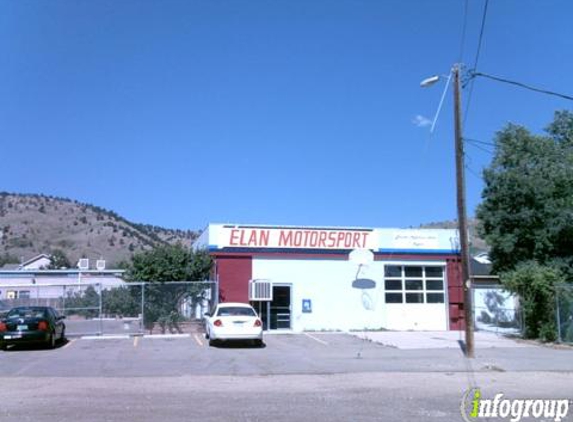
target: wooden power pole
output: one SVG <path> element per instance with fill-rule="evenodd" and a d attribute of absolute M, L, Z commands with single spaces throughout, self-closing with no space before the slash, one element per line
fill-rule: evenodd
<path fill-rule="evenodd" d="M 470 262 L 468 232 L 466 209 L 465 184 L 464 148 L 462 132 L 460 74 L 460 64 L 455 64 L 452 70 L 454 79 L 454 114 L 455 136 L 456 176 L 458 227 L 459 232 L 464 300 L 465 336 L 466 350 L 466 356 L 470 358 L 474 358 L 474 327 L 472 299 L 472 292 L 470 274 Z"/>

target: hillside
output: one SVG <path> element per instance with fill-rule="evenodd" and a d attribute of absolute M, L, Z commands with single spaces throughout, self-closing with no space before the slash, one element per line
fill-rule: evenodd
<path fill-rule="evenodd" d="M 471 253 L 474 254 L 481 252 L 488 251 L 489 247 L 486 243 L 484 239 L 481 238 L 477 232 L 478 220 L 469 218 L 468 221 L 469 236 L 470 248 Z M 454 221 L 435 222 L 421 225 L 420 228 L 437 228 L 458 229 L 457 221 L 453 220 Z"/>
<path fill-rule="evenodd" d="M 129 260 L 133 253 L 147 250 L 159 245 L 181 243 L 189 245 L 200 233 L 189 230 L 176 230 L 153 226 L 133 223 L 111 211 L 92 205 L 78 202 L 73 200 L 42 195 L 15 194 L 0 192 L 0 267 L 5 263 L 18 263 L 23 259 L 28 259 L 41 253 L 50 253 L 56 250 L 62 250 L 73 264 L 81 257 L 106 260 L 110 269 L 121 261 Z M 469 224 L 472 253 L 489 250 L 486 244 L 476 233 L 477 221 L 470 219 Z M 458 228 L 455 221 L 422 224 L 420 228 Z"/>
<path fill-rule="evenodd" d="M 49 253 L 57 249 L 62 250 L 73 263 L 83 256 L 92 259 L 106 259 L 109 268 L 123 260 L 129 259 L 133 254 L 163 244 L 173 244 L 178 242 L 189 244 L 197 237 L 198 233 L 190 230 L 173 230 L 155 226 L 132 223 L 113 212 L 93 205 L 81 203 L 73 200 L 42 195 L 15 194 L 0 192 L 0 256 L 2 261 L 19 262 L 22 258 L 27 259 L 41 253 Z"/>

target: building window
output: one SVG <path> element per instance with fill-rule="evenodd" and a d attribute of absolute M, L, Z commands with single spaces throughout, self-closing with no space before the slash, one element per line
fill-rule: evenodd
<path fill-rule="evenodd" d="M 30 299 L 30 291 L 28 290 L 22 290 L 18 292 L 18 298 L 21 299 Z"/>
<path fill-rule="evenodd" d="M 398 265 L 386 265 L 384 275 L 385 299 L 387 304 L 403 303 L 424 304 L 439 304 L 445 302 L 445 290 L 444 267 L 440 266 L 420 266 Z"/>

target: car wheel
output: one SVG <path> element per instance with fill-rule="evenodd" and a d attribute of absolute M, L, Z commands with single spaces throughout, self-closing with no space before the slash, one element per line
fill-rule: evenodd
<path fill-rule="evenodd" d="M 65 325 L 62 330 L 60 338 L 60 342 L 63 343 L 66 341 L 65 330 Z"/>
<path fill-rule="evenodd" d="M 0 344 L 0 350 L 5 351 L 7 350 L 7 344 L 3 342 L 1 343 Z"/>
<path fill-rule="evenodd" d="M 48 346 L 50 349 L 54 349 L 56 346 L 56 337 L 55 332 L 52 332 L 48 340 Z"/>
<path fill-rule="evenodd" d="M 205 332 L 205 337 L 208 341 L 210 338 L 209 332 L 207 329 Z"/>
<path fill-rule="evenodd" d="M 255 347 L 259 347 L 259 348 L 263 347 L 263 340 L 261 339 L 257 339 L 253 341 L 255 342 L 254 343 Z"/>
<path fill-rule="evenodd" d="M 214 346 L 216 345 L 216 340 L 209 338 L 209 346 L 213 347 Z"/>

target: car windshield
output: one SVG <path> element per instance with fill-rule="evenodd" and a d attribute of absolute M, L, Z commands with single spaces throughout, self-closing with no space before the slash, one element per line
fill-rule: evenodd
<path fill-rule="evenodd" d="M 217 316 L 257 316 L 252 308 L 244 307 L 221 307 L 218 311 Z"/>
<path fill-rule="evenodd" d="M 16 309 L 12 309 L 7 315 L 7 319 L 30 318 L 46 318 L 46 310 L 37 308 L 18 308 Z"/>

